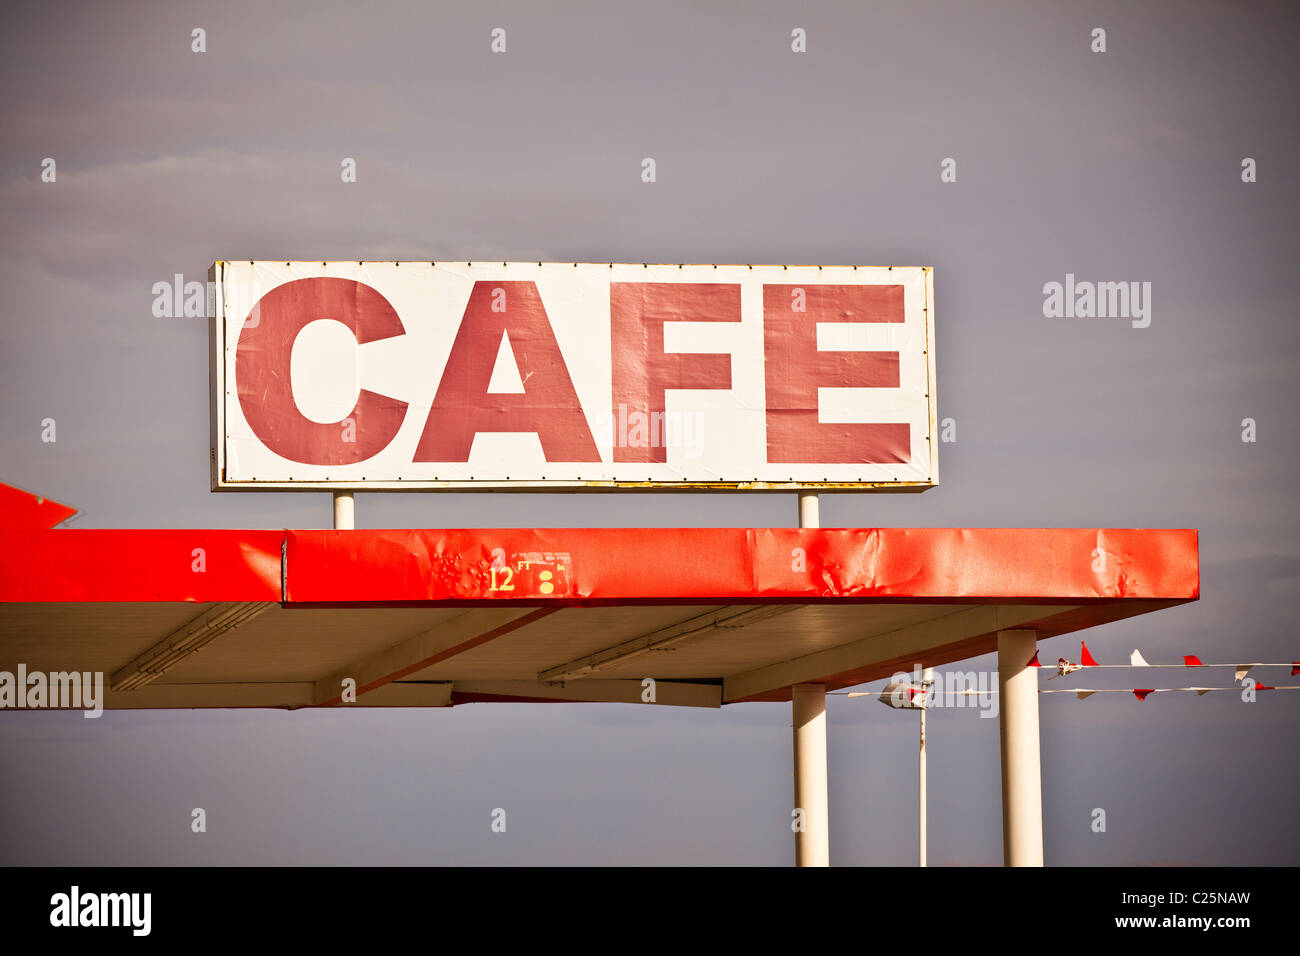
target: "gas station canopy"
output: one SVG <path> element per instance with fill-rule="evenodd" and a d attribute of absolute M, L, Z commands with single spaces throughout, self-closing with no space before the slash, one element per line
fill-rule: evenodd
<path fill-rule="evenodd" d="M 655 703 L 711 707 L 737 702 L 791 700 L 791 686 L 811 682 L 833 689 L 992 652 L 1000 630 L 1033 629 L 1039 640 L 1197 599 L 1199 587 L 1197 535 L 1193 530 L 1073 529 L 781 529 L 185 530 L 72 530 L 43 527 L 65 512 L 9 507 L 0 543 L 0 671 L 103 671 L 108 709 L 335 706 L 355 687 L 355 706 L 444 706 L 477 701 L 642 701 L 646 678 L 653 679 Z"/>

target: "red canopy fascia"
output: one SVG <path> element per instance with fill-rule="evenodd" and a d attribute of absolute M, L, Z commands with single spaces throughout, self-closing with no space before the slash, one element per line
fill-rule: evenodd
<path fill-rule="evenodd" d="M 359 605 L 523 603 L 533 605 L 876 602 L 1089 604 L 1131 600 L 1187 602 L 1199 596 L 1198 540 L 1195 529 L 533 529 L 425 530 L 56 530 L 0 529 L 0 602 L 277 601 L 287 605 Z"/>

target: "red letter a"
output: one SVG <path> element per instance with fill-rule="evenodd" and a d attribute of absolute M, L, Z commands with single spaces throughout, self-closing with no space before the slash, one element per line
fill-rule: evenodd
<path fill-rule="evenodd" d="M 539 437 L 547 462 L 596 462 L 601 460 L 534 282 L 523 281 L 477 281 L 474 286 L 413 460 L 419 462 L 467 462 L 477 432 L 535 432 Z M 488 394 L 488 387 L 504 334 L 508 336 L 525 390 L 523 394 Z"/>

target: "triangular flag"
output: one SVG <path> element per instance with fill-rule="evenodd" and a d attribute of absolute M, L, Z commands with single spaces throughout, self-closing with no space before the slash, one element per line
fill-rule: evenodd
<path fill-rule="evenodd" d="M 1291 676 L 1295 676 L 1300 673 L 1300 662 L 1293 662 L 1291 669 Z"/>
<path fill-rule="evenodd" d="M 1247 675 L 1251 668 L 1251 665 L 1238 665 L 1235 671 L 1235 680 L 1240 681 Z"/>
<path fill-rule="evenodd" d="M 1039 652 L 1036 650 L 1031 660 L 1027 663 L 1026 667 L 1040 667 L 1042 666 L 1039 660 Z"/>
<path fill-rule="evenodd" d="M 1208 688 L 1194 688 L 1198 696 L 1202 696 L 1207 693 L 1212 689 Z"/>
<path fill-rule="evenodd" d="M 1133 692 L 1140 701 L 1145 700 L 1146 696 L 1155 691 L 1154 689 L 1148 688 L 1146 689 L 1134 689 Z"/>
<path fill-rule="evenodd" d="M 1082 700 L 1092 695 L 1096 691 L 1081 691 L 1076 694 L 1078 700 Z"/>
<path fill-rule="evenodd" d="M 1196 655 L 1184 655 L 1183 658 L 1185 666 L 1204 666 L 1201 660 Z"/>
<path fill-rule="evenodd" d="M 1277 689 L 1276 687 L 1267 685 L 1257 684 L 1254 689 L 1258 691 L 1271 690 Z"/>
<path fill-rule="evenodd" d="M 1086 643 L 1081 642 L 1081 664 L 1084 666 L 1098 666 L 1096 661 L 1092 656 L 1086 646 Z"/>
<path fill-rule="evenodd" d="M 1142 656 L 1138 650 L 1134 649 L 1131 655 L 1131 666 L 1149 666 L 1147 661 Z"/>

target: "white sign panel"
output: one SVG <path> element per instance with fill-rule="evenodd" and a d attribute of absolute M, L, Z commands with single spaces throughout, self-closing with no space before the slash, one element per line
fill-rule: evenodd
<path fill-rule="evenodd" d="M 924 268 L 640 264 L 218 261 L 213 267 L 216 306 L 212 329 L 213 487 L 346 489 L 757 488 L 849 487 L 920 491 L 937 483 L 932 270 Z"/>

